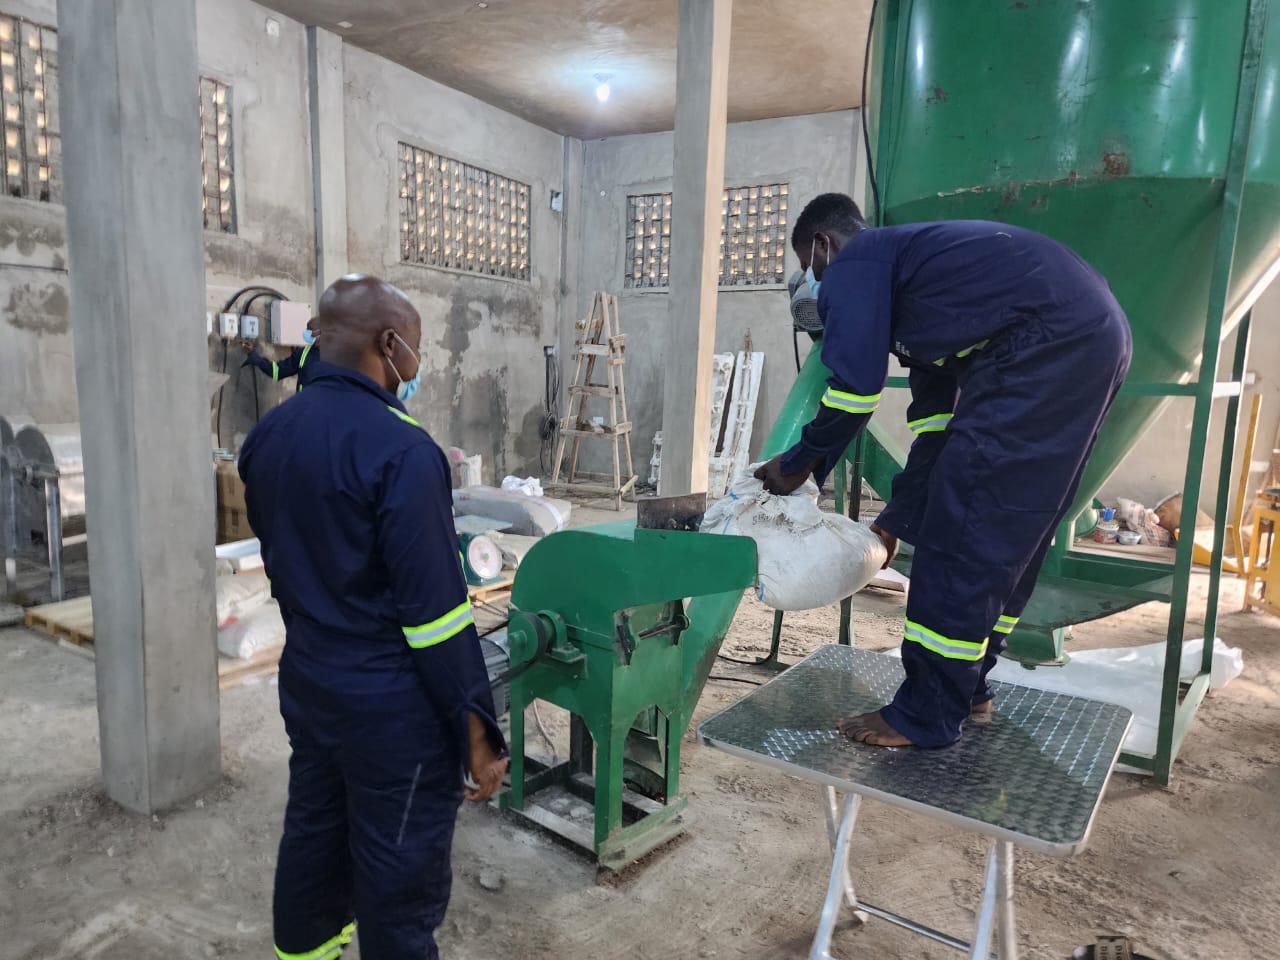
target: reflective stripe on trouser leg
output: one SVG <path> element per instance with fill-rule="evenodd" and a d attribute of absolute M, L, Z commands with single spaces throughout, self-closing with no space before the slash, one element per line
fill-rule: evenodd
<path fill-rule="evenodd" d="M 1012 632 L 1021 618 L 1017 616 L 1001 615 L 992 629 L 994 633 L 1008 634 Z"/>
<path fill-rule="evenodd" d="M 353 915 L 353 864 L 349 841 L 347 792 L 340 764 L 339 742 L 332 716 L 309 702 L 310 698 L 296 695 L 287 673 L 279 684 L 280 706 L 292 750 L 289 762 L 289 792 L 275 875 L 273 903 L 274 941 L 277 957 L 308 957 L 314 960 L 332 960 L 350 938 Z"/>
<path fill-rule="evenodd" d="M 322 945 L 312 950 L 302 953 L 289 953 L 276 946 L 275 951 L 278 960 L 333 960 L 341 955 L 342 951 L 353 939 L 355 928 L 355 923 L 348 923 L 341 932 Z"/>

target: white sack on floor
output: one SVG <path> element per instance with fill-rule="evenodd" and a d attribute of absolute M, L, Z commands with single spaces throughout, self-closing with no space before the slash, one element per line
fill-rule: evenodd
<path fill-rule="evenodd" d="M 568 522 L 572 505 L 566 501 L 534 496 L 482 486 L 475 486 L 453 491 L 452 495 L 455 512 L 459 515 L 473 515 L 510 522 L 512 525 L 507 532 L 518 535 L 540 537 L 564 529 Z"/>
<path fill-rule="evenodd" d="M 266 575 L 261 573 L 236 574 L 216 577 L 216 623 L 220 627 L 237 618 L 246 615 L 267 601 L 270 595 L 270 587 Z"/>
<path fill-rule="evenodd" d="M 282 645 L 285 641 L 285 629 L 277 602 L 269 600 L 246 614 L 236 618 L 218 630 L 218 649 L 222 655 L 234 658 L 247 659 L 265 650 Z"/>
<path fill-rule="evenodd" d="M 860 590 L 878 575 L 887 557 L 882 541 L 865 525 L 840 515 L 822 512 L 817 505 L 818 489 L 811 480 L 790 496 L 775 496 L 764 491 L 762 482 L 753 478 L 754 465 L 732 484 L 728 496 L 709 505 L 700 529 L 706 533 L 747 536 L 756 541 L 758 558 L 758 599 L 778 610 L 804 610 L 830 605 Z"/>

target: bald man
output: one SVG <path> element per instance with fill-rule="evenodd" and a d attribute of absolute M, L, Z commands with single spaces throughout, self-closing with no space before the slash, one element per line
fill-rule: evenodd
<path fill-rule="evenodd" d="M 279 677 L 281 709 L 291 746 L 289 794 L 275 880 L 274 907 L 275 949 L 279 960 L 335 960 L 357 931 L 363 960 L 430 960 L 439 956 L 433 937 L 450 899 L 452 834 L 461 799 L 486 800 L 500 785 L 506 768 L 505 751 L 467 594 L 451 512 L 450 473 L 442 451 L 403 405 L 420 384 L 420 316 L 401 291 L 376 278 L 353 276 L 337 281 L 322 295 L 316 326 L 325 343 L 324 361 L 311 360 L 306 391 L 270 412 L 247 437 L 239 459 L 250 523 L 262 543 L 262 557 L 288 631 Z M 463 788 L 467 768 L 475 785 Z"/>

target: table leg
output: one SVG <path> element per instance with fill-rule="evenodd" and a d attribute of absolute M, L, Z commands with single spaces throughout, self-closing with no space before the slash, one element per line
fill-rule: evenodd
<path fill-rule="evenodd" d="M 999 960 L 1018 960 L 1018 952 L 1014 906 L 1014 845 L 1007 841 L 997 841 L 996 846 L 997 870 L 997 903 L 996 908 L 998 955 Z"/>
<path fill-rule="evenodd" d="M 827 894 L 817 931 L 809 955 L 809 960 L 833 960 L 830 948 L 838 917 L 842 899 L 852 894 L 852 887 L 848 875 L 848 862 L 852 833 L 858 809 L 859 797 L 855 794 L 846 794 L 843 799 L 838 826 L 835 831 L 833 855 Z"/>
<path fill-rule="evenodd" d="M 998 859 L 997 851 L 999 844 L 992 844 L 986 863 L 984 889 L 974 937 L 971 947 L 970 960 L 985 960 L 989 957 L 997 913 Z"/>
<path fill-rule="evenodd" d="M 839 822 L 840 806 L 839 795 L 834 788 L 827 786 L 823 788 L 823 806 L 829 842 L 834 853 L 836 847 Z M 858 904 L 855 889 L 846 861 L 843 878 L 845 904 L 856 910 Z M 854 799 L 853 816 L 855 821 L 859 807 L 857 795 L 852 795 Z M 862 923 L 865 919 L 865 915 L 858 912 L 855 917 Z"/>

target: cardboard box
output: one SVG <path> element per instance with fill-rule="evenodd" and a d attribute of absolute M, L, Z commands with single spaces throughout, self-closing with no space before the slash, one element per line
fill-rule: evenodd
<path fill-rule="evenodd" d="M 216 543 L 222 543 L 254 537 L 248 522 L 243 483 L 239 476 L 235 462 L 220 460 L 215 463 L 217 503 Z"/>

